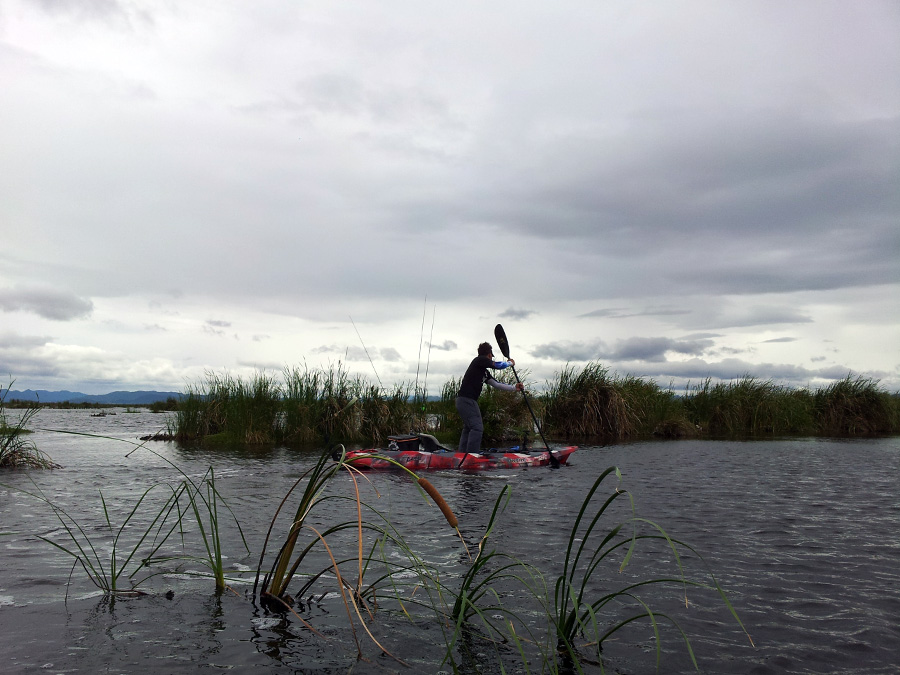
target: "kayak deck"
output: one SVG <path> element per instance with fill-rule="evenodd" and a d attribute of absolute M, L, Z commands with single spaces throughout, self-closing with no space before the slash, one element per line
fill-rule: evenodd
<path fill-rule="evenodd" d="M 354 450 L 346 452 L 346 461 L 355 467 L 367 469 L 396 469 L 398 464 L 411 470 L 440 469 L 476 470 L 539 467 L 551 464 L 548 450 L 539 450 L 531 452 L 509 451 L 487 451 L 479 453 L 456 452 L 440 446 L 434 437 L 426 434 L 411 434 L 409 435 L 389 437 L 389 449 Z M 569 446 L 552 450 L 553 456 L 562 465 L 566 464 L 569 456 L 577 450 L 577 446 Z"/>

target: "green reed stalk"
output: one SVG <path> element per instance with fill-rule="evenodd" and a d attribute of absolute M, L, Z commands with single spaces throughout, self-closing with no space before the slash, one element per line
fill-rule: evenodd
<path fill-rule="evenodd" d="M 194 560 L 209 568 L 215 582 L 217 590 L 224 590 L 227 586 L 226 570 L 223 562 L 222 539 L 219 516 L 220 504 L 231 514 L 240 535 L 245 551 L 251 553 L 239 521 L 233 511 L 216 487 L 214 470 L 211 465 L 199 482 L 195 481 L 177 467 L 175 467 L 184 477 L 181 483 L 179 495 L 184 495 L 188 501 L 188 505 L 198 528 L 205 551 L 205 556 L 184 556 L 164 555 L 148 558 L 147 563 L 154 564 L 176 560 Z"/>
<path fill-rule="evenodd" d="M 330 454 L 326 451 L 320 457 L 316 464 L 302 475 L 284 497 L 269 527 L 260 557 L 259 569 L 261 569 L 273 527 L 281 509 L 295 489 L 305 480 L 306 484 L 294 517 L 291 523 L 287 537 L 276 556 L 272 570 L 263 578 L 260 593 L 261 597 L 270 596 L 281 599 L 285 598 L 288 585 L 293 577 L 289 572 L 292 555 L 302 528 L 307 517 L 327 484 L 340 469 L 340 464 L 331 462 Z M 257 572 L 257 578 L 254 584 L 254 595 L 259 584 L 259 572 Z"/>
<path fill-rule="evenodd" d="M 708 584 L 686 579 L 679 548 L 686 549 L 703 561 L 698 552 L 686 544 L 670 537 L 663 528 L 652 521 L 635 516 L 634 501 L 629 494 L 631 517 L 607 529 L 598 529 L 601 520 L 616 500 L 627 493 L 616 487 L 610 496 L 595 510 L 586 527 L 582 527 L 596 492 L 605 478 L 614 475 L 621 482 L 621 473 L 613 466 L 600 475 L 584 500 L 571 530 L 562 574 L 557 579 L 554 597 L 558 651 L 570 659 L 578 659 L 574 640 L 579 633 L 592 633 L 601 659 L 603 642 L 627 625 L 641 619 L 648 619 L 653 629 L 657 640 L 657 667 L 661 656 L 661 643 L 657 619 L 664 618 L 679 632 L 694 666 L 698 667 L 688 637 L 673 617 L 653 611 L 636 593 L 640 588 L 657 585 L 678 585 L 684 589 L 687 608 L 687 588 L 691 586 L 715 591 L 743 630 L 743 623 L 712 573 Z M 662 542 L 674 557 L 678 572 L 678 577 L 658 577 L 644 580 L 588 598 L 592 579 L 601 569 L 601 564 L 615 552 L 624 553 L 618 571 L 623 570 L 630 562 L 639 542 Z M 600 613 L 613 601 L 618 603 L 631 601 L 638 613 L 620 618 Z M 652 534 L 638 534 L 640 525 L 651 527 Z M 626 527 L 630 534 L 620 537 Z"/>
<path fill-rule="evenodd" d="M 0 468 L 59 468 L 48 456 L 40 452 L 32 440 L 26 437 L 31 432 L 25 428 L 39 411 L 39 407 L 30 407 L 25 410 L 14 423 L 10 424 L 6 414 L 5 400 L 15 380 L 11 380 L 5 390 L 0 389 Z"/>
<path fill-rule="evenodd" d="M 61 507 L 53 503 L 31 479 L 36 491 L 20 490 L 25 494 L 35 498 L 49 506 L 65 531 L 69 544 L 65 545 L 44 536 L 36 535 L 38 539 L 44 541 L 72 557 L 76 564 L 80 564 L 92 583 L 106 593 L 114 594 L 123 592 L 118 582 L 124 573 L 131 580 L 144 565 L 147 558 L 152 558 L 178 526 L 181 518 L 176 518 L 174 523 L 167 526 L 178 502 L 178 491 L 166 486 L 154 485 L 143 492 L 118 528 L 114 528 L 106 500 L 100 491 L 100 496 L 105 522 L 104 533 L 114 534 L 108 560 L 101 555 L 95 535 L 89 535 L 85 528 Z M 123 552 L 123 534 L 131 525 L 142 504 L 151 492 L 159 487 L 170 493 L 149 524 L 139 533 L 135 542 Z M 124 592 L 133 592 L 142 581 L 134 582 Z"/>
<path fill-rule="evenodd" d="M 450 662 L 455 672 L 461 667 L 454 658 L 454 649 L 459 648 L 464 654 L 476 651 L 471 642 L 480 639 L 485 647 L 491 645 L 497 650 L 497 645 L 491 636 L 496 635 L 517 645 L 522 655 L 523 664 L 527 666 L 528 660 L 524 654 L 524 646 L 514 626 L 518 624 L 525 633 L 528 643 L 540 646 L 540 638 L 529 628 L 528 623 L 521 614 L 506 607 L 497 589 L 509 585 L 527 588 L 537 595 L 546 593 L 546 586 L 542 585 L 543 577 L 536 568 L 514 557 L 487 548 L 489 538 L 494 529 L 497 516 L 506 508 L 511 496 L 510 486 L 504 486 L 496 501 L 484 533 L 478 545 L 478 554 L 461 579 L 455 602 L 447 619 L 452 630 L 444 636 L 447 649 L 442 664 Z M 477 617 L 486 632 L 481 633 L 469 622 Z M 501 653 L 496 652 L 498 661 Z"/>
<path fill-rule="evenodd" d="M 142 495 L 116 537 L 116 544 L 121 532 L 136 514 L 145 497 L 156 488 L 168 489 L 173 493 L 142 534 L 123 566 L 116 563 L 119 558 L 117 545 L 113 545 L 111 570 L 122 569 L 133 557 L 139 546 L 145 542 L 155 526 L 162 527 L 175 508 L 177 516 L 170 530 L 160 539 L 159 530 L 153 539 L 154 544 L 142 556 L 142 563 L 129 576 L 133 576 L 140 568 L 155 563 L 180 559 L 197 561 L 209 567 L 219 589 L 225 588 L 219 515 L 220 504 L 232 515 L 246 552 L 250 551 L 236 515 L 216 487 L 214 472 L 212 466 L 198 483 L 167 457 L 148 447 L 146 441 L 139 443 L 124 439 L 89 433 L 50 429 L 43 429 L 49 432 L 97 438 L 125 443 L 134 447 L 125 457 L 140 449 L 144 449 L 158 457 L 178 472 L 184 478 L 176 489 L 164 484 L 153 485 Z M 105 590 L 110 587 L 110 580 L 115 582 L 121 574 L 106 572 L 87 534 L 70 515 L 54 504 L 38 490 L 38 494 L 28 493 L 49 505 L 63 525 L 77 552 L 68 549 L 49 540 L 45 540 L 77 559 L 95 585 Z M 184 512 L 179 501 L 185 497 L 195 518 L 206 552 L 206 558 L 190 555 L 182 556 L 158 555 L 161 548 L 175 529 L 183 526 Z M 112 528 L 105 500 L 101 492 L 100 496 L 108 528 Z M 184 533 L 182 528 L 182 543 L 184 543 Z M 164 511 L 164 519 L 159 521 Z"/>

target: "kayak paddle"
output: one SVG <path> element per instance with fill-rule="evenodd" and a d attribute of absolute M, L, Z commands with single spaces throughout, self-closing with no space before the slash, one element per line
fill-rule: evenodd
<path fill-rule="evenodd" d="M 560 468 L 560 463 L 553 454 L 544 436 L 539 423 L 531 406 L 527 394 L 523 388 L 522 393 L 529 411 L 547 450 L 552 468 Z M 509 360 L 510 354 L 509 344 L 504 330 L 501 324 L 497 324 L 494 331 L 496 340 L 504 356 Z M 520 382 L 514 366 L 511 366 L 517 382 Z"/>

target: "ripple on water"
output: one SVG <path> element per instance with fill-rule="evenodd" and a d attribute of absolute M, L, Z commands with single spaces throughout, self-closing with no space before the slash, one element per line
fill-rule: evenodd
<path fill-rule="evenodd" d="M 691 608 L 685 611 L 681 595 L 649 592 L 640 596 L 674 614 L 690 637 L 704 673 L 889 673 L 900 661 L 900 544 L 896 534 L 900 529 L 900 472 L 884 468 L 898 466 L 900 443 L 896 438 L 843 443 L 823 441 L 643 443 L 580 450 L 574 466 L 558 470 L 470 474 L 442 472 L 429 476 L 460 518 L 460 528 L 470 548 L 481 539 L 501 487 L 510 485 L 513 497 L 498 518 L 487 546 L 537 564 L 551 585 L 561 570 L 571 521 L 590 485 L 607 466 L 618 464 L 624 475 L 622 486 L 634 496 L 638 514 L 660 523 L 671 535 L 693 544 L 718 577 L 757 645 L 755 650 L 713 593 L 689 590 Z M 303 615 L 315 629 L 336 638 L 326 643 L 295 619 L 260 615 L 242 595 L 212 593 L 210 581 L 187 574 L 149 580 L 148 589 L 175 590 L 171 598 L 157 594 L 124 602 L 85 596 L 91 588 L 77 570 L 71 587 L 65 587 L 72 559 L 25 538 L 15 538 L 0 550 L 5 595 L 1 597 L 0 672 L 10 663 L 54 662 L 54 668 L 84 672 L 189 673 L 220 663 L 250 671 L 382 672 L 397 665 L 370 667 L 355 660 L 355 647 L 347 647 L 346 611 L 334 593 L 305 608 Z M 37 475 L 42 489 L 93 532 L 104 523 L 96 492 L 100 487 L 118 515 L 135 503 L 139 486 L 173 478 L 172 468 L 159 461 L 125 461 L 119 444 L 95 439 L 66 441 L 56 447 L 66 454 L 67 469 Z M 194 454 L 164 443 L 157 447 L 192 475 L 203 476 L 210 461 L 216 461 L 217 486 L 234 507 L 252 547 L 259 545 L 278 501 L 314 456 L 275 452 L 262 457 Z M 439 570 L 442 580 L 453 582 L 468 563 L 458 537 L 405 476 L 370 475 L 381 496 L 372 505 L 390 516 L 411 547 Z M 413 666 L 412 672 L 434 672 L 441 661 L 443 634 L 435 619 L 411 605 L 412 620 L 381 611 L 369 625 L 384 645 Z M 609 647 L 613 666 L 625 672 L 655 672 L 655 647 L 647 623 Z M 0 501 L 0 520 L 6 529 L 25 532 L 58 530 L 58 522 L 39 504 L 18 499 Z M 598 584 L 624 584 L 646 572 L 672 569 L 672 553 L 641 546 L 626 572 L 619 574 L 617 562 L 597 576 Z M 694 672 L 674 630 L 663 630 L 664 673 Z M 686 555 L 688 573 L 703 574 L 703 565 Z M 21 607 L 12 603 L 34 596 L 46 604 Z M 542 617 L 529 609 L 523 615 L 536 624 Z M 242 551 L 239 538 L 232 534 L 232 551 Z M 39 646 L 43 661 L 30 658 Z M 625 508 L 615 518 L 631 515 Z"/>

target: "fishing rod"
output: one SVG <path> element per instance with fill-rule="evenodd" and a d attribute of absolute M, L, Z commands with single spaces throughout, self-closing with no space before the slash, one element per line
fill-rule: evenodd
<path fill-rule="evenodd" d="M 383 385 L 378 374 L 373 361 L 365 345 L 352 317 L 348 315 L 355 330 L 359 338 L 365 352 L 372 366 L 378 380 L 381 388 L 384 389 Z"/>
<path fill-rule="evenodd" d="M 414 394 L 414 398 L 417 398 L 418 394 L 418 384 L 421 359 L 422 344 L 424 337 L 424 326 L 427 310 L 427 296 L 426 294 L 423 309 L 423 316 L 422 325 L 420 333 L 420 342 L 418 355 L 416 376 Z M 423 404 L 424 402 L 424 392 L 423 394 Z"/>
<path fill-rule="evenodd" d="M 430 354 L 432 346 L 433 340 L 433 331 L 436 311 L 436 307 L 433 307 L 433 316 L 430 335 L 429 340 L 429 345 L 427 359 L 426 363 L 425 380 L 423 386 L 423 408 L 424 408 L 427 391 L 427 380 L 430 362 Z"/>

